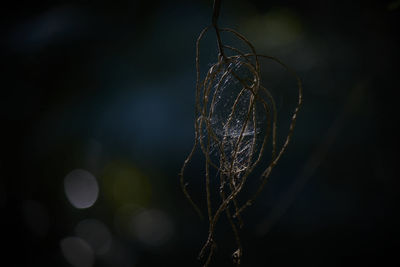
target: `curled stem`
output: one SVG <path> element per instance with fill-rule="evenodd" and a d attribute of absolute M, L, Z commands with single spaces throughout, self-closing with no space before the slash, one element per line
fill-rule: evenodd
<path fill-rule="evenodd" d="M 212 25 L 202 30 L 196 42 L 196 77 L 195 141 L 192 149 L 184 163 L 180 173 L 180 179 L 182 190 L 189 201 L 201 218 L 204 216 L 188 192 L 184 177 L 185 170 L 192 158 L 195 151 L 199 146 L 205 157 L 205 167 L 206 201 L 209 226 L 208 237 L 199 254 L 199 260 L 207 254 L 204 266 L 209 266 L 216 247 L 215 238 L 215 228 L 220 216 L 224 212 L 231 226 L 238 247 L 232 255 L 235 264 L 239 266 L 241 262 L 242 248 L 237 223 L 241 228 L 243 224 L 241 213 L 254 202 L 265 186 L 272 171 L 286 150 L 292 138 L 298 114 L 303 101 L 301 80 L 292 69 L 275 57 L 257 54 L 255 48 L 248 39 L 233 29 L 225 28 L 219 28 L 217 24 L 222 0 L 214 0 L 212 20 Z M 278 150 L 276 142 L 277 111 L 273 95 L 261 84 L 260 58 L 276 62 L 288 71 L 297 80 L 298 94 L 298 101 L 291 118 L 289 129 L 283 145 Z M 212 26 L 215 30 L 219 55 L 217 62 L 210 67 L 204 79 L 201 79 L 200 70 L 200 43 L 205 34 Z M 271 139 L 271 160 L 261 176 L 261 181 L 256 191 L 243 205 L 239 205 L 237 198 L 254 169 L 262 160 L 269 139 Z M 226 116 L 221 120 L 223 131 L 218 131 L 215 120 L 218 112 L 216 108 L 218 101 L 226 101 L 220 97 L 227 84 L 233 80 L 240 88 L 233 99 Z M 212 212 L 211 193 L 211 169 L 216 170 L 220 177 L 219 191 L 221 200 L 214 213 Z M 223 44 L 221 37 L 221 32 L 230 33 L 247 46 L 251 53 L 244 53 L 240 49 Z M 227 56 L 224 49 L 236 54 Z M 260 126 L 258 122 L 265 119 L 265 123 Z M 217 153 L 217 159 L 212 155 L 213 151 Z M 233 205 L 234 211 L 233 215 L 230 209 Z M 245 70 L 246 75 L 240 71 Z M 260 110 L 261 114 L 256 113 Z"/>

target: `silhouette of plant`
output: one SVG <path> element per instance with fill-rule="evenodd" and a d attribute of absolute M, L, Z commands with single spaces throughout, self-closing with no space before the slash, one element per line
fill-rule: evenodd
<path fill-rule="evenodd" d="M 222 213 L 225 213 L 234 233 L 237 249 L 232 255 L 235 265 L 240 265 L 243 250 L 240 239 L 238 227 L 242 227 L 243 223 L 241 216 L 242 212 L 251 205 L 263 189 L 272 171 L 287 148 L 291 140 L 299 110 L 302 103 L 302 86 L 299 77 L 286 65 L 276 58 L 257 54 L 254 47 L 249 40 L 235 30 L 227 28 L 219 28 L 217 24 L 221 4 L 221 0 L 215 0 L 213 9 L 212 24 L 201 31 L 196 43 L 196 70 L 197 74 L 196 95 L 195 143 L 182 167 L 180 174 L 180 182 L 184 193 L 201 218 L 203 217 L 199 207 L 193 200 L 187 189 L 184 177 L 184 172 L 198 146 L 205 156 L 205 177 L 207 210 L 209 226 L 209 230 L 207 239 L 199 254 L 199 259 L 205 258 L 204 266 L 208 266 L 212 258 L 216 245 L 214 237 L 216 225 Z M 276 142 L 277 112 L 274 100 L 270 92 L 261 84 L 260 59 L 268 59 L 280 64 L 296 78 L 298 89 L 298 102 L 291 119 L 289 130 L 283 145 L 278 149 Z M 218 54 L 218 61 L 210 67 L 204 78 L 200 78 L 200 42 L 210 28 L 214 28 L 216 34 Z M 248 178 L 262 159 L 267 150 L 269 140 L 271 140 L 271 158 L 267 168 L 261 173 L 261 181 L 255 193 L 242 205 L 238 204 L 237 196 L 242 190 Z M 213 213 L 211 202 L 210 173 L 212 167 L 217 171 L 219 178 L 219 192 L 221 200 L 217 209 Z M 250 53 L 246 53 L 236 47 L 225 45 L 221 39 L 221 32 L 229 33 L 249 47 Z"/>

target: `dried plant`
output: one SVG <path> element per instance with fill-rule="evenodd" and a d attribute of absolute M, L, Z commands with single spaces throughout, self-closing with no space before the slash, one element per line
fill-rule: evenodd
<path fill-rule="evenodd" d="M 241 214 L 247 207 L 251 206 L 264 187 L 272 171 L 287 148 L 292 136 L 298 112 L 302 103 L 302 86 L 299 77 L 286 65 L 276 58 L 257 54 L 253 45 L 242 35 L 236 31 L 228 28 L 219 28 L 217 24 L 221 1 L 215 0 L 211 25 L 202 30 L 196 42 L 196 68 L 197 72 L 196 97 L 195 143 L 181 170 L 180 177 L 183 192 L 199 215 L 203 217 L 201 212 L 189 193 L 184 178 L 184 172 L 195 151 L 199 146 L 205 158 L 205 179 L 207 210 L 209 226 L 209 230 L 207 239 L 199 254 L 199 259 L 205 258 L 204 266 L 208 266 L 212 258 L 216 245 L 214 237 L 216 225 L 222 213 L 225 213 L 233 231 L 238 249 L 232 254 L 235 265 L 240 265 L 243 248 L 240 240 L 238 228 L 243 226 Z M 271 60 L 281 65 L 296 78 L 298 89 L 298 102 L 291 119 L 289 130 L 283 145 L 278 149 L 276 140 L 277 118 L 277 112 L 274 100 L 269 91 L 262 85 L 260 65 L 260 59 Z M 200 43 L 203 37 L 210 28 L 214 28 L 216 35 L 219 56 L 217 62 L 210 67 L 204 78 L 200 78 Z M 271 147 L 271 157 L 267 168 L 262 172 L 261 181 L 257 190 L 244 204 L 239 205 L 237 197 L 242 190 L 248 178 L 263 160 L 263 156 L 267 151 L 267 147 Z M 221 199 L 217 209 L 213 212 L 211 201 L 210 172 L 213 167 L 219 175 L 219 192 Z M 237 48 L 223 44 L 221 37 L 221 32 L 229 33 L 246 45 L 250 52 L 246 53 Z"/>

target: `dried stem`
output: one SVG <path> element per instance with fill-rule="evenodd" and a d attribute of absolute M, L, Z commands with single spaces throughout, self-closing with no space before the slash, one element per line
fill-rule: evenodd
<path fill-rule="evenodd" d="M 184 179 L 184 172 L 198 145 L 205 157 L 205 177 L 207 210 L 209 225 L 209 230 L 207 239 L 199 254 L 200 260 L 208 253 L 204 266 L 209 266 L 216 246 L 214 237 L 216 224 L 224 211 L 232 228 L 238 249 L 233 254 L 233 259 L 237 266 L 241 264 L 242 248 L 237 223 L 241 228 L 243 224 L 241 214 L 247 207 L 252 205 L 265 186 L 272 170 L 277 164 L 291 141 L 299 110 L 302 104 L 302 87 L 300 79 L 293 70 L 276 58 L 257 54 L 254 47 L 248 39 L 234 30 L 227 28 L 219 28 L 217 24 L 222 0 L 215 0 L 213 10 L 212 25 L 205 28 L 200 34 L 196 43 L 196 71 L 197 77 L 196 86 L 195 141 L 192 149 L 184 163 L 180 173 L 180 180 L 183 192 L 201 218 L 202 214 L 198 206 L 193 200 L 187 190 L 187 184 Z M 282 147 L 278 150 L 276 145 L 277 113 L 275 102 L 271 94 L 261 83 L 260 58 L 272 60 L 283 67 L 296 78 L 298 89 L 298 102 L 291 119 L 288 133 Z M 204 79 L 200 78 L 200 42 L 211 26 L 215 29 L 219 54 L 217 63 L 211 66 Z M 261 175 L 261 182 L 255 193 L 240 207 L 237 198 L 255 167 L 260 163 L 270 138 L 271 138 L 271 159 L 268 166 Z M 225 85 L 232 80 L 241 87 L 234 99 L 227 116 L 218 125 L 222 125 L 223 131 L 218 132 L 215 125 L 216 107 L 222 94 L 223 90 L 228 90 Z M 213 215 L 212 209 L 210 180 L 212 168 L 219 172 L 220 180 L 219 192 L 221 200 Z M 221 32 L 226 32 L 232 34 L 246 45 L 252 53 L 245 53 L 235 47 L 224 45 L 221 39 Z M 262 132 L 257 122 L 266 120 L 261 146 L 258 142 Z M 246 70 L 250 77 L 243 77 L 239 70 Z M 236 54 L 228 57 L 224 49 Z M 263 112 L 262 116 L 258 115 L 257 111 L 260 106 Z M 232 216 L 230 209 L 232 202 L 235 213 Z M 216 160 L 212 155 L 213 151 L 218 155 Z M 242 105 L 247 106 L 244 112 Z"/>

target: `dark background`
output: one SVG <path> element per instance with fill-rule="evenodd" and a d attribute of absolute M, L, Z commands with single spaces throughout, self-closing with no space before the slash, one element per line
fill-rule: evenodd
<path fill-rule="evenodd" d="M 181 192 L 177 175 L 194 141 L 195 41 L 202 28 L 210 24 L 212 1 L 54 1 L 11 1 L 1 7 L 1 133 L 0 192 L 2 256 L 0 266 L 198 266 L 197 254 L 207 235 L 207 223 L 198 218 Z M 400 1 L 259 1 L 223 1 L 219 24 L 238 30 L 250 39 L 260 53 L 277 56 L 297 71 L 304 84 L 304 103 L 290 147 L 274 171 L 262 196 L 244 214 L 245 225 L 241 232 L 244 247 L 243 266 L 395 266 L 399 264 L 396 249 L 399 245 L 397 212 L 398 144 L 399 35 Z M 70 203 L 66 194 L 66 176 L 76 169 L 88 171 L 95 177 L 99 190 L 97 201 L 89 208 L 79 209 Z M 287 83 L 291 79 L 272 70 L 268 82 L 277 101 L 281 122 L 279 130 L 281 145 L 296 99 L 295 84 Z M 218 248 L 214 266 L 231 266 L 230 254 L 236 249 L 228 224 L 221 219 L 217 231 Z M 205 201 L 201 154 L 197 154 L 188 172 L 190 190 L 198 201 Z M 211 33 L 204 41 L 204 62 L 215 62 L 215 39 Z M 247 190 L 253 190 L 258 178 L 254 177 Z M 91 186 L 81 188 L 78 183 L 78 190 L 93 190 Z"/>

